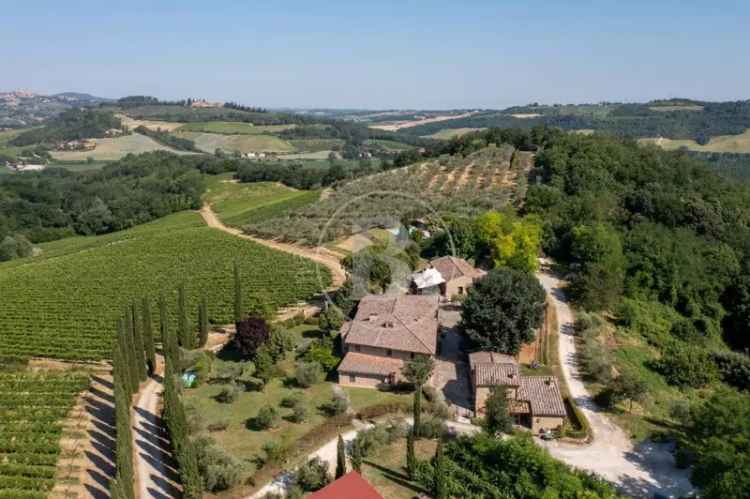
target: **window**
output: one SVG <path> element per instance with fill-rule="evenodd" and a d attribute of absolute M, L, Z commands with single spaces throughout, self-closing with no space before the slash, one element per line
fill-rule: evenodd
<path fill-rule="evenodd" d="M 357 352 L 361 351 L 360 350 L 360 345 L 354 345 L 354 350 Z"/>
<path fill-rule="evenodd" d="M 458 287 L 458 293 L 459 295 L 463 295 L 464 293 L 464 288 L 462 287 Z"/>
<path fill-rule="evenodd" d="M 350 374 L 349 377 L 349 382 L 351 383 L 355 383 L 356 381 L 356 376 L 352 374 Z"/>
<path fill-rule="evenodd" d="M 415 358 L 415 354 L 414 352 L 410 352 L 410 359 L 414 359 Z"/>
<path fill-rule="evenodd" d="M 386 351 L 387 356 L 392 357 L 393 353 L 391 349 L 387 349 L 387 353 Z"/>

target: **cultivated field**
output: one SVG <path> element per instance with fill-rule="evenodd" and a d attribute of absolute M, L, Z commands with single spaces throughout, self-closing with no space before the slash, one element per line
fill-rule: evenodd
<path fill-rule="evenodd" d="M 453 138 L 462 136 L 466 134 L 478 131 L 484 130 L 484 128 L 457 128 L 453 129 L 444 129 L 432 134 L 425 137 L 430 138 L 441 140 L 449 140 Z"/>
<path fill-rule="evenodd" d="M 531 166 L 531 156 L 527 153 L 515 152 L 511 146 L 488 147 L 467 157 L 444 157 L 431 161 L 354 180 L 335 189 L 325 199 L 299 210 L 295 210 L 284 216 L 247 226 L 246 231 L 270 238 L 278 238 L 310 245 L 342 239 L 360 231 L 363 223 L 375 226 L 390 226 L 405 217 L 421 217 L 443 212 L 460 213 L 474 213 L 503 206 L 510 202 L 521 202 L 525 188 L 525 173 Z"/>
<path fill-rule="evenodd" d="M 413 146 L 393 140 L 371 139 L 365 142 L 366 145 L 371 146 L 381 147 L 387 151 L 396 152 L 402 151 L 415 148 Z"/>
<path fill-rule="evenodd" d="M 445 121 L 467 118 L 477 113 L 473 112 L 467 112 L 460 114 L 454 114 L 438 115 L 410 120 L 398 121 L 387 123 L 381 123 L 370 125 L 370 128 L 378 129 L 386 131 L 397 131 L 401 129 L 415 127 L 417 126 Z"/>
<path fill-rule="evenodd" d="M 226 135 L 217 133 L 187 132 L 179 130 L 174 135 L 194 141 L 197 148 L 209 153 L 214 153 L 217 148 L 227 152 L 238 151 L 242 153 L 255 152 L 272 152 L 279 153 L 294 152 L 295 148 L 288 142 L 275 136 L 259 134 L 260 135 Z"/>
<path fill-rule="evenodd" d="M 104 138 L 96 139 L 96 149 L 89 151 L 52 151 L 51 154 L 54 159 L 64 161 L 85 161 L 90 157 L 97 161 L 114 161 L 120 159 L 128 154 L 138 154 L 160 150 L 172 152 L 176 154 L 192 154 L 184 151 L 177 151 L 158 143 L 152 139 L 140 134 L 135 133 L 115 138 Z"/>
<path fill-rule="evenodd" d="M 117 318 L 126 304 L 147 294 L 153 301 L 163 294 L 167 297 L 171 313 L 176 309 L 176 289 L 181 283 L 185 285 L 191 320 L 194 325 L 199 297 L 206 295 L 210 319 L 215 325 L 232 322 L 233 298 L 232 269 L 235 260 L 240 264 L 245 307 L 250 308 L 264 302 L 273 307 L 281 307 L 307 298 L 320 289 L 319 272 L 326 287 L 330 281 L 328 272 L 305 259 L 279 252 L 207 227 L 196 213 L 182 212 L 130 230 L 97 237 L 76 237 L 42 245 L 42 256 L 0 263 L 0 289 L 14 291 L 3 295 L 0 311 L 0 355 L 29 355 L 71 359 L 101 359 L 110 356 L 112 335 Z M 156 304 L 152 308 L 156 320 Z"/>
<path fill-rule="evenodd" d="M 240 183 L 232 180 L 232 174 L 227 174 L 212 177 L 204 198 L 212 207 L 224 224 L 236 227 L 241 227 L 250 223 L 257 223 L 269 218 L 280 216 L 292 209 L 301 207 L 314 202 L 319 198 L 319 191 L 300 191 L 283 185 L 279 183 L 268 182 Z"/>
<path fill-rule="evenodd" d="M 683 140 L 663 138 L 644 138 L 639 140 L 641 143 L 654 144 L 666 150 L 676 150 L 682 148 L 686 148 L 693 151 L 703 152 L 726 153 L 750 153 L 750 128 L 743 133 L 738 135 L 724 135 L 712 137 L 707 145 L 700 145 L 693 140 Z"/>
<path fill-rule="evenodd" d="M 127 126 L 131 131 L 140 126 L 142 126 L 151 130 L 160 130 L 170 132 L 175 130 L 183 126 L 183 123 L 175 122 L 152 120 L 144 120 L 134 119 L 123 114 L 117 114 L 116 116 L 121 120 L 123 125 Z"/>
<path fill-rule="evenodd" d="M 295 147 L 295 149 L 301 153 L 306 153 L 323 152 L 321 151 L 329 152 L 333 150 L 342 148 L 345 142 L 341 139 L 324 139 L 293 139 L 288 141 Z"/>
<path fill-rule="evenodd" d="M 690 111 L 694 112 L 703 111 L 704 107 L 700 105 L 664 105 L 662 106 L 650 106 L 648 109 L 652 111 L 660 112 L 683 111 Z"/>
<path fill-rule="evenodd" d="M 60 441 L 64 431 L 63 422 L 74 404 L 76 395 L 88 386 L 88 376 L 79 374 L 43 373 L 33 373 L 25 371 L 0 373 L 0 498 L 45 499 L 55 485 L 56 467 L 61 451 Z"/>
<path fill-rule="evenodd" d="M 237 122 L 211 121 L 213 122 L 200 122 L 183 124 L 180 128 L 180 131 L 189 132 L 201 132 L 222 134 L 229 135 L 247 135 L 272 134 L 293 128 L 297 125 L 292 124 L 284 125 L 255 125 L 251 123 Z"/>

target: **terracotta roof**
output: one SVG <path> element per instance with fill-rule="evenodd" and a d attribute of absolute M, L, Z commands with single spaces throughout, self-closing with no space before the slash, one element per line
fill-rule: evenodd
<path fill-rule="evenodd" d="M 533 416 L 558 416 L 565 417 L 566 413 L 564 403 L 556 379 L 550 376 L 523 376 L 518 390 L 518 400 L 528 400 L 530 404 Z"/>
<path fill-rule="evenodd" d="M 477 351 L 469 354 L 469 361 L 471 368 L 480 363 L 509 364 L 516 364 L 517 362 L 515 358 L 509 355 L 490 351 Z"/>
<path fill-rule="evenodd" d="M 428 296 L 420 295 L 367 295 L 360 301 L 355 319 L 342 326 L 341 332 L 346 344 L 355 344 L 395 350 L 429 354 L 435 354 L 437 345 L 438 320 L 437 316 L 439 300 L 437 295 Z"/>
<path fill-rule="evenodd" d="M 505 364 L 479 363 L 474 368 L 474 372 L 475 386 L 496 386 L 500 385 L 511 386 L 519 386 L 519 381 L 520 377 L 517 364 Z"/>
<path fill-rule="evenodd" d="M 465 276 L 476 278 L 482 277 L 486 272 L 475 268 L 465 260 L 461 258 L 450 256 L 445 256 L 433 260 L 430 262 L 431 266 L 438 270 L 445 280 L 448 281 Z"/>
<path fill-rule="evenodd" d="M 320 490 L 309 495 L 307 499 L 384 499 L 371 484 L 364 479 L 360 474 L 355 471 L 351 471 L 332 483 Z"/>
<path fill-rule="evenodd" d="M 340 372 L 352 373 L 369 374 L 385 376 L 395 372 L 399 373 L 404 366 L 404 361 L 400 359 L 377 356 L 354 352 L 348 352 L 336 370 Z"/>

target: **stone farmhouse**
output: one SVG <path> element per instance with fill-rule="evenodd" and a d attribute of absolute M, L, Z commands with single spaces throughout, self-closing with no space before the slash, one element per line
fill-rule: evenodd
<path fill-rule="evenodd" d="M 474 409 L 477 416 L 484 413 L 486 401 L 494 387 L 506 387 L 507 397 L 510 414 L 515 417 L 517 424 L 528 427 L 535 433 L 558 429 L 562 426 L 566 416 L 565 405 L 556 379 L 552 376 L 520 376 L 517 360 L 508 355 L 485 351 L 470 353 L 469 358 L 472 385 L 474 392 Z"/>
<path fill-rule="evenodd" d="M 474 282 L 486 274 L 483 270 L 475 268 L 465 260 L 457 257 L 445 256 L 431 260 L 428 268 L 416 273 L 412 277 L 411 289 L 414 294 L 421 295 L 427 295 L 436 294 L 449 299 L 457 295 L 464 295 Z"/>
<path fill-rule="evenodd" d="M 341 329 L 344 353 L 344 357 L 338 368 L 339 385 L 374 387 L 398 383 L 401 379 L 401 371 L 405 364 L 418 356 L 435 356 L 437 349 L 439 324 L 438 319 L 439 296 L 435 295 L 367 295 L 360 301 L 357 313 L 353 320 L 346 322 Z"/>

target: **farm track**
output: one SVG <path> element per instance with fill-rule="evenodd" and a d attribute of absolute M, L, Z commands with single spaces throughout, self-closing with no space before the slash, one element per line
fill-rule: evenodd
<path fill-rule="evenodd" d="M 337 255 L 322 247 L 310 248 L 254 237 L 244 233 L 241 230 L 229 227 L 223 224 L 209 204 L 204 204 L 200 211 L 201 216 L 209 227 L 216 229 L 243 239 L 249 240 L 273 249 L 309 259 L 329 269 L 332 276 L 332 283 L 329 290 L 335 289 L 343 285 L 346 279 L 346 274 Z"/>

